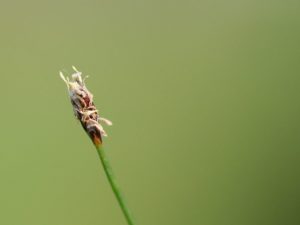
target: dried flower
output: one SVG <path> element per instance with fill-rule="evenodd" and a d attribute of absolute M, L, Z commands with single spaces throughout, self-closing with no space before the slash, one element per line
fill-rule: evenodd
<path fill-rule="evenodd" d="M 80 122 L 82 126 L 92 140 L 95 145 L 98 146 L 102 145 L 102 136 L 107 136 L 107 135 L 102 126 L 99 122 L 102 122 L 109 126 L 113 124 L 110 120 L 100 117 L 96 108 L 93 102 L 93 96 L 89 90 L 86 88 L 84 80 L 88 77 L 86 76 L 83 80 L 81 74 L 83 73 L 79 72 L 73 65 L 74 72 L 71 76 L 71 82 L 69 78 L 64 76 L 62 72 L 59 73 L 61 77 L 66 84 L 68 88 L 70 98 L 73 108 L 74 113 L 76 117 Z"/>

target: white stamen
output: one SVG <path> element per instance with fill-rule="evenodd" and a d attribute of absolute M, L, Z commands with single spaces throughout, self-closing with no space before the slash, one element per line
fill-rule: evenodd
<path fill-rule="evenodd" d="M 62 72 L 60 71 L 59 73 L 61 78 L 66 84 L 69 88 L 69 82 L 64 76 Z"/>
<path fill-rule="evenodd" d="M 90 111 L 79 111 L 79 114 L 80 112 L 83 116 L 84 121 L 85 120 L 91 115 L 95 113 L 98 113 L 98 110 L 92 110 Z"/>
<path fill-rule="evenodd" d="M 75 72 L 79 73 L 79 72 L 76 67 L 72 65 L 72 67 Z"/>
<path fill-rule="evenodd" d="M 99 128 L 101 134 L 105 137 L 107 137 L 107 134 L 101 124 L 98 124 L 98 128 Z"/>
<path fill-rule="evenodd" d="M 109 120 L 105 118 L 101 117 L 99 118 L 99 122 L 104 122 L 106 125 L 111 126 L 112 126 L 112 122 Z"/>
<path fill-rule="evenodd" d="M 80 72 L 72 74 L 72 80 L 80 84 L 81 86 L 83 84 L 81 76 L 81 74 L 83 73 Z"/>
<path fill-rule="evenodd" d="M 86 75 L 83 79 L 83 84 L 85 84 L 85 80 L 90 77 L 88 76 L 90 75 Z"/>

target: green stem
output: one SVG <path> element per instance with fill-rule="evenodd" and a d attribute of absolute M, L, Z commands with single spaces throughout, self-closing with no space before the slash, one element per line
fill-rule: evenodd
<path fill-rule="evenodd" d="M 97 146 L 99 147 L 96 147 L 97 151 L 103 167 L 106 175 L 113 191 L 121 208 L 124 215 L 128 224 L 129 225 L 134 225 L 133 220 L 131 216 L 128 208 L 125 203 L 124 199 L 118 186 L 116 182 L 116 180 L 112 172 L 112 169 L 109 161 L 105 153 L 105 151 L 101 146 Z"/>

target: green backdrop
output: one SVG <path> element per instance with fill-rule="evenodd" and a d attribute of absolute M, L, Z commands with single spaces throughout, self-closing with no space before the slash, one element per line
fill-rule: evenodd
<path fill-rule="evenodd" d="M 70 75 L 72 64 L 91 77 L 87 81 L 88 88 L 92 91 L 101 114 L 115 122 L 111 128 L 105 128 L 110 137 L 105 139 L 105 146 L 117 177 L 138 225 L 300 225 L 299 209 L 300 205 L 299 187 L 300 157 L 300 106 L 299 102 L 300 68 L 300 1 L 255 1 L 140 0 L 33 1 L 4 1 L 0 3 L 1 124 L 0 159 L 0 225 L 125 225 L 125 221 L 109 186 L 94 148 L 78 122 L 74 118 L 65 85 L 59 77 L 58 70 Z"/>

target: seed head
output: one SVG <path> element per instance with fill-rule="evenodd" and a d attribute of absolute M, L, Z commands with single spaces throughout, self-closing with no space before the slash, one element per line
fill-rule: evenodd
<path fill-rule="evenodd" d="M 102 136 L 107 136 L 100 122 L 106 123 L 105 124 L 110 126 L 113 124 L 110 120 L 100 117 L 96 108 L 93 101 L 93 96 L 89 90 L 86 87 L 84 82 L 87 77 L 87 75 L 83 80 L 81 74 L 83 73 L 79 72 L 73 65 L 73 70 L 75 71 L 71 76 L 71 80 L 67 77 L 64 76 L 62 72 L 60 72 L 60 76 L 66 84 L 68 89 L 70 98 L 74 113 L 76 117 L 80 122 L 82 126 L 92 140 L 96 146 L 102 145 Z"/>

